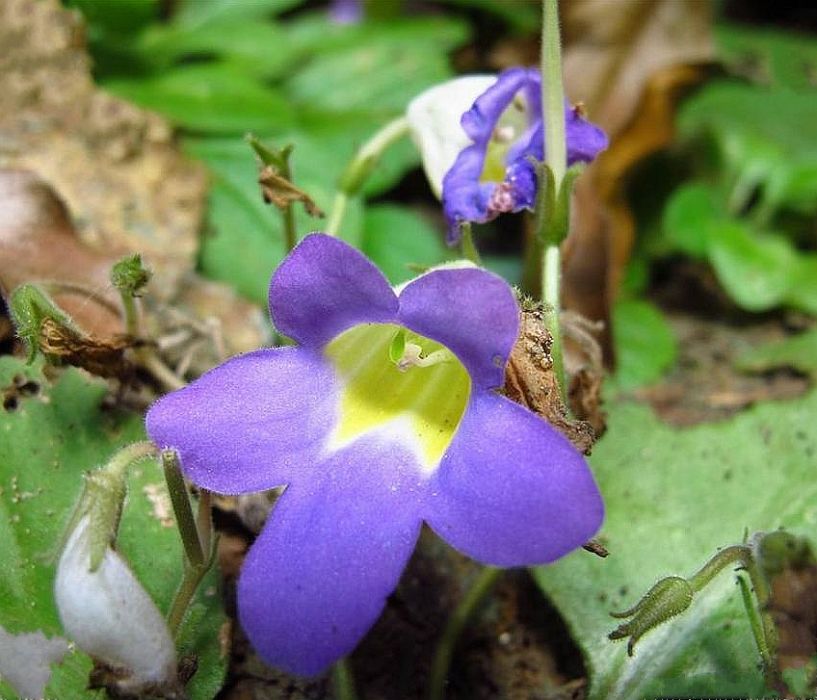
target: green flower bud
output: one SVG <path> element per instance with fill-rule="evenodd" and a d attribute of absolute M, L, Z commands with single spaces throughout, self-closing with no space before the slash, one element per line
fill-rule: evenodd
<path fill-rule="evenodd" d="M 611 641 L 630 637 L 627 648 L 628 655 L 632 656 L 634 645 L 645 633 L 686 610 L 693 600 L 693 589 L 687 580 L 680 577 L 672 576 L 660 580 L 649 590 L 635 606 L 621 613 L 610 613 L 615 618 L 631 618 L 608 635 Z"/>
<path fill-rule="evenodd" d="M 18 336 L 25 342 L 28 352 L 27 360 L 29 364 L 33 361 L 40 346 L 40 339 L 43 323 L 48 320 L 52 321 L 58 326 L 67 328 L 73 331 L 78 331 L 68 315 L 58 307 L 54 301 L 39 286 L 32 284 L 24 284 L 15 289 L 11 296 L 9 305 L 12 319 L 16 328 Z"/>
<path fill-rule="evenodd" d="M 144 267 L 141 258 L 140 254 L 132 254 L 115 263 L 111 271 L 111 281 L 114 287 L 123 294 L 132 297 L 140 296 L 142 291 L 149 281 L 152 275 L 151 271 Z"/>

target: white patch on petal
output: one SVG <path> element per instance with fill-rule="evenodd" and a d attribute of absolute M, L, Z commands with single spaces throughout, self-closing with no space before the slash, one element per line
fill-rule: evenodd
<path fill-rule="evenodd" d="M 367 432 L 362 435 L 354 436 L 343 439 L 338 435 L 338 431 L 334 431 L 327 444 L 328 453 L 334 453 L 350 445 L 361 437 L 376 437 L 386 443 L 398 444 L 411 452 L 416 458 L 418 472 L 427 477 L 432 476 L 439 466 L 439 461 L 429 463 L 424 445 L 417 435 L 413 419 L 408 415 L 402 415 Z"/>
<path fill-rule="evenodd" d="M 435 86 L 417 96 L 409 103 L 406 115 L 413 138 L 420 151 L 425 172 L 432 190 L 437 197 L 441 199 L 443 179 L 461 151 L 471 143 L 460 123 L 461 118 L 473 105 L 476 99 L 498 80 L 495 75 L 475 75 L 458 78 Z"/>

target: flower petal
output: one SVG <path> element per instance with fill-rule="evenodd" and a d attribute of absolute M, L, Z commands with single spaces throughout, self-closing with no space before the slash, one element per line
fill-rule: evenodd
<path fill-rule="evenodd" d="M 476 268 L 435 269 L 415 279 L 404 287 L 399 298 L 399 322 L 408 328 L 445 345 L 456 355 L 470 373 L 475 386 L 479 388 L 494 388 L 503 384 L 505 366 L 519 331 L 519 310 L 512 291 L 505 281 L 492 273 Z"/>
<path fill-rule="evenodd" d="M 561 434 L 533 413 L 503 397 L 486 392 L 474 394 L 457 433 L 430 486 L 432 494 L 427 503 L 426 521 L 444 539 L 457 549 L 483 563 L 498 566 L 529 566 L 553 561 L 588 541 L 598 529 L 603 519 L 603 503 L 589 468 L 584 459 Z"/>
<path fill-rule="evenodd" d="M 314 676 L 351 651 L 379 617 L 389 594 L 393 591 L 414 547 L 420 530 L 420 480 L 415 458 L 408 450 L 374 437 L 365 438 L 336 453 L 318 466 L 323 477 L 321 483 L 291 485 L 284 493 L 246 559 L 238 584 L 238 604 L 242 626 L 261 657 L 269 664 L 299 675 Z"/>
<path fill-rule="evenodd" d="M 474 100 L 496 81 L 496 75 L 471 75 L 458 78 L 436 85 L 417 96 L 409 103 L 406 114 L 413 138 L 421 152 L 423 167 L 432 190 L 437 197 L 441 197 L 443 179 L 462 149 L 469 145 L 470 140 L 460 125 L 461 115 L 472 106 Z"/>
<path fill-rule="evenodd" d="M 215 492 L 233 494 L 263 490 L 286 483 L 298 473 L 305 473 L 313 467 L 334 423 L 339 391 L 335 374 L 330 364 L 315 352 L 298 347 L 273 350 L 261 350 L 234 358 L 205 374 L 187 387 L 164 396 L 151 407 L 146 419 L 148 435 L 160 448 L 171 447 L 178 450 L 183 470 L 194 483 Z"/>
<path fill-rule="evenodd" d="M 397 300 L 388 282 L 375 265 L 359 252 L 344 242 L 321 233 L 306 236 L 281 264 L 272 277 L 269 293 L 270 314 L 277 329 L 305 346 L 320 347 L 345 330 L 357 324 L 368 322 L 393 322 L 397 308 Z"/>

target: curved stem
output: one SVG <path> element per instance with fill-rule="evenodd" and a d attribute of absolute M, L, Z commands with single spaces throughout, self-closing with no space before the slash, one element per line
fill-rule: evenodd
<path fill-rule="evenodd" d="M 465 626 L 476 610 L 483 602 L 501 575 L 502 569 L 487 567 L 480 572 L 475 582 L 449 618 L 440 640 L 437 645 L 430 674 L 430 681 L 429 700 L 443 700 L 445 696 L 445 687 L 451 660 L 457 642 Z"/>
<path fill-rule="evenodd" d="M 461 250 L 464 257 L 478 266 L 483 267 L 482 260 L 474 241 L 472 231 L 472 227 L 470 222 L 464 222 L 461 226 Z"/>
<path fill-rule="evenodd" d="M 353 676 L 347 659 L 342 657 L 333 667 L 332 675 L 335 694 L 335 700 L 357 700 L 357 696 L 354 684 Z"/>
<path fill-rule="evenodd" d="M 553 371 L 558 381 L 562 400 L 567 411 L 569 410 L 567 399 L 567 378 L 564 365 L 561 337 L 560 318 L 560 292 L 561 262 L 559 245 L 546 245 L 544 252 L 542 268 L 542 298 L 547 308 L 547 316 L 546 323 L 552 339 L 551 352 Z"/>
<path fill-rule="evenodd" d="M 341 177 L 325 232 L 335 237 L 339 232 L 349 199 L 357 195 L 368 177 L 371 173 L 385 150 L 409 132 L 408 120 L 402 116 L 391 121 L 378 131 L 365 143 L 361 147 L 349 163 Z"/>
<path fill-rule="evenodd" d="M 347 208 L 349 198 L 347 194 L 339 190 L 335 195 L 329 218 L 325 229 L 325 233 L 331 236 L 337 236 L 340 230 L 341 224 Z"/>
<path fill-rule="evenodd" d="M 543 0 L 543 10 L 541 58 L 543 122 L 545 150 L 545 162 L 553 174 L 555 182 L 555 193 L 559 192 L 567 168 L 567 157 L 564 106 L 564 95 L 561 64 L 561 45 L 558 6 L 558 0 Z"/>

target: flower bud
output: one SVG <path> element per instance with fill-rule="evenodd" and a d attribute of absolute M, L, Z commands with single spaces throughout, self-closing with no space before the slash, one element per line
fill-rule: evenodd
<path fill-rule="evenodd" d="M 673 576 L 665 578 L 657 582 L 643 597 L 635 606 L 621 613 L 611 613 L 614 618 L 631 618 L 628 622 L 624 623 L 608 635 L 611 640 L 615 640 L 630 637 L 627 648 L 628 655 L 632 656 L 635 643 L 648 631 L 686 610 L 692 602 L 693 596 L 693 590 L 688 581 L 680 577 Z"/>
<path fill-rule="evenodd" d="M 406 115 L 412 136 L 420 151 L 425 172 L 432 190 L 437 197 L 441 197 L 443 179 L 461 151 L 471 142 L 461 125 L 461 118 L 471 107 L 478 96 L 497 81 L 497 75 L 473 75 L 454 79 L 430 88 L 413 99 L 408 106 Z"/>
<path fill-rule="evenodd" d="M 57 609 L 65 631 L 81 650 L 112 667 L 130 672 L 121 684 L 122 688 L 133 688 L 148 684 L 176 683 L 176 656 L 174 644 L 164 618 L 121 556 L 110 547 L 106 547 L 98 567 L 92 568 L 92 554 L 94 546 L 93 519 L 85 513 L 71 533 L 60 557 L 54 586 Z"/>

